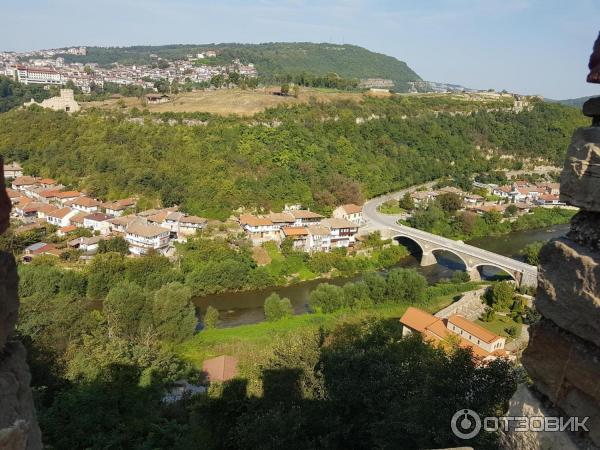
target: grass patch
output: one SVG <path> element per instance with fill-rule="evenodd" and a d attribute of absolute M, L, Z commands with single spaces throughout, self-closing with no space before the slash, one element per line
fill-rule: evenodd
<path fill-rule="evenodd" d="M 383 214 L 395 215 L 400 214 L 405 212 L 405 210 L 399 206 L 397 201 L 391 200 L 390 200 L 383 203 L 378 207 L 378 211 Z"/>
<path fill-rule="evenodd" d="M 495 319 L 490 322 L 486 322 L 478 319 L 475 323 L 492 332 L 500 336 L 503 336 L 510 340 L 518 338 L 520 336 L 522 329 L 522 324 L 514 321 L 513 319 L 508 316 L 498 315 L 500 314 L 496 313 Z M 514 337 L 509 336 L 505 330 L 511 327 L 515 325 L 517 332 Z"/>
<path fill-rule="evenodd" d="M 292 276 L 299 281 L 304 281 L 316 278 L 317 274 L 313 273 L 308 267 L 300 255 L 292 255 L 287 257 L 283 255 L 277 245 L 273 242 L 267 242 L 262 246 L 272 261 L 264 267 L 272 275 L 276 277 L 285 277 Z"/>
<path fill-rule="evenodd" d="M 317 329 L 322 327 L 326 330 L 331 330 L 339 323 L 351 321 L 360 321 L 369 317 L 373 317 L 381 319 L 390 318 L 400 318 L 411 304 L 383 303 L 370 308 L 357 310 L 347 309 L 328 314 L 318 313 L 297 315 L 273 322 L 264 322 L 228 328 L 220 328 L 201 331 L 191 338 L 177 347 L 176 351 L 184 359 L 189 361 L 197 367 L 201 367 L 204 360 L 213 357 L 226 354 L 238 357 L 240 361 L 240 367 L 253 367 L 269 356 L 274 340 L 303 329 Z M 425 305 L 416 305 L 432 313 L 439 311 L 454 302 L 461 292 L 454 292 L 437 296 L 426 301 Z M 473 289 L 471 283 L 465 283 L 462 292 Z"/>

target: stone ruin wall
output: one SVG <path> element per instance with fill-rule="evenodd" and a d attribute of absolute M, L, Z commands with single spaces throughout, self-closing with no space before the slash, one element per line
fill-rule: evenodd
<path fill-rule="evenodd" d="M 13 337 L 18 315 L 19 304 L 18 293 L 18 278 L 16 264 L 13 256 L 0 251 L 0 449 L 7 450 L 35 450 L 42 449 L 41 434 L 36 418 L 32 394 L 30 386 L 31 375 L 26 360 L 26 352 L 24 346 Z M 4 189 L 4 175 L 0 170 L 0 234 L 8 228 L 11 203 Z M 4 165 L 1 157 L 0 165 Z"/>
<path fill-rule="evenodd" d="M 582 434 L 591 447 L 600 445 L 600 96 L 587 101 L 583 109 L 584 114 L 592 118 L 593 126 L 577 129 L 573 135 L 561 177 L 561 199 L 569 204 L 581 208 L 572 220 L 570 230 L 565 237 L 548 242 L 541 250 L 538 277 L 538 286 L 535 304 L 542 317 L 540 321 L 530 328 L 530 340 L 522 361 L 534 384 L 534 388 L 562 412 L 572 417 L 589 417 L 586 425 L 590 432 Z M 600 35 L 595 48 L 599 52 Z"/>

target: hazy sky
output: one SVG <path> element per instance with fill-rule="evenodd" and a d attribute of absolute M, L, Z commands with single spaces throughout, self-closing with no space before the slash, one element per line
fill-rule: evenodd
<path fill-rule="evenodd" d="M 335 0 L 327 1 L 305 0 L 216 0 L 212 1 L 192 0 L 31 0 L 3 2 L 0 26 L 0 50 L 26 50 L 76 45 L 120 46 L 138 44 L 299 41 L 351 43 L 394 56 L 405 61 L 425 80 L 456 83 L 475 88 L 495 88 L 530 94 L 536 93 L 552 98 L 569 98 L 600 93 L 600 85 L 586 84 L 587 63 L 594 39 L 600 30 L 600 0 L 373 0 Z"/>

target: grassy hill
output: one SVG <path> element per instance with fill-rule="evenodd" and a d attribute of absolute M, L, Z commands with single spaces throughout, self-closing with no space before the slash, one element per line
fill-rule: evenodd
<path fill-rule="evenodd" d="M 270 81 L 282 75 L 295 75 L 305 72 L 315 75 L 323 75 L 334 72 L 344 78 L 358 79 L 369 78 L 384 78 L 393 80 L 398 90 L 405 90 L 407 81 L 420 80 L 419 76 L 404 62 L 390 56 L 370 51 L 364 48 L 352 45 L 342 45 L 323 43 L 278 43 L 244 44 L 227 43 L 227 44 L 143 46 L 123 47 L 88 47 L 87 56 L 64 55 L 67 61 L 87 63 L 96 62 L 102 65 L 108 65 L 115 62 L 126 64 L 149 64 L 157 60 L 152 55 L 168 60 L 183 59 L 187 55 L 212 50 L 218 52 L 218 57 L 209 61 L 228 63 L 233 59 L 239 59 L 243 62 L 251 62 L 255 64 L 260 76 Z"/>

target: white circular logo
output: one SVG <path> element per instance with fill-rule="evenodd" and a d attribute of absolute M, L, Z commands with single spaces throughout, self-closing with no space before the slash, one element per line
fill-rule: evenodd
<path fill-rule="evenodd" d="M 479 416 L 475 411 L 468 409 L 463 409 L 456 412 L 451 419 L 451 428 L 456 437 L 463 439 L 470 439 L 476 436 L 481 429 L 481 420 Z"/>

